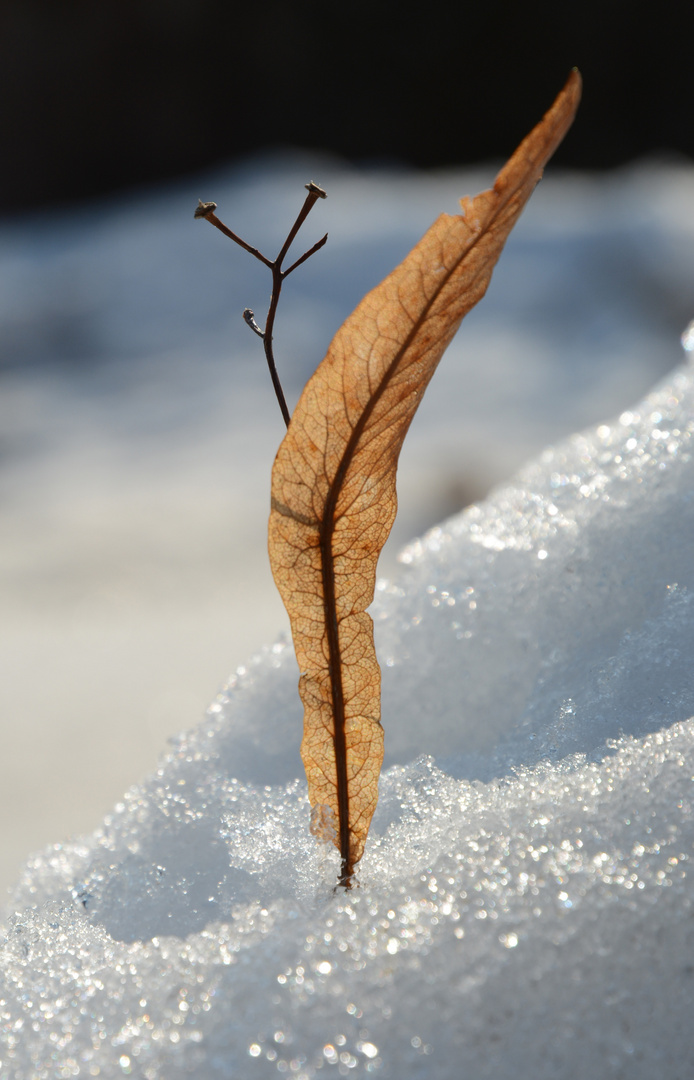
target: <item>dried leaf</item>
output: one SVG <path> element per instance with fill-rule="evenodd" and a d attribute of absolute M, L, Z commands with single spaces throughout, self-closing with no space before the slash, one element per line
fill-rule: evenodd
<path fill-rule="evenodd" d="M 377 560 L 396 514 L 395 473 L 402 442 L 425 389 L 443 353 L 465 315 L 484 294 L 504 242 L 551 156 L 572 122 L 580 97 L 581 77 L 574 71 L 549 112 L 518 148 L 489 191 L 462 200 L 463 216 L 441 215 L 409 255 L 377 288 L 367 295 L 337 333 L 326 356 L 303 391 L 273 467 L 269 546 L 272 571 L 288 612 L 301 674 L 299 687 L 305 710 L 301 752 L 308 779 L 314 833 L 332 838 L 342 857 L 340 882 L 347 886 L 362 852 L 377 799 L 378 778 L 383 758 L 383 734 L 380 722 L 380 672 L 374 649 L 372 620 L 365 610 L 373 600 Z"/>

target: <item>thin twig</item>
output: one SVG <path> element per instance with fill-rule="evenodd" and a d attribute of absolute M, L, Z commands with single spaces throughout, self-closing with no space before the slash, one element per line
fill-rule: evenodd
<path fill-rule="evenodd" d="M 256 322 L 253 311 L 247 307 L 243 313 L 244 322 L 263 340 L 264 349 L 273 385 L 286 426 L 289 427 L 290 417 L 285 398 L 276 368 L 273 349 L 273 329 L 283 281 L 294 270 L 324 246 L 327 240 L 327 234 L 307 251 L 286 270 L 282 271 L 282 264 L 300 228 L 318 199 L 327 197 L 325 191 L 315 183 L 311 182 L 305 186 L 308 192 L 303 205 L 275 261 L 269 260 L 256 249 L 245 242 L 216 217 L 215 211 L 218 207 L 212 202 L 204 203 L 200 200 L 194 214 L 195 218 L 205 218 L 225 235 L 259 260 L 271 270 L 273 282 L 270 304 L 264 331 Z"/>
<path fill-rule="evenodd" d="M 282 274 L 283 279 L 288 276 L 299 266 L 324 246 L 328 238 L 328 234 L 327 233 L 318 241 L 294 263 L 286 270 Z"/>
<path fill-rule="evenodd" d="M 272 262 L 262 255 L 259 251 L 248 244 L 217 218 L 214 212 L 217 208 L 217 204 L 213 202 L 203 203 L 200 199 L 198 205 L 194 213 L 194 218 L 204 218 L 220 230 L 225 235 L 266 265 L 272 269 Z"/>

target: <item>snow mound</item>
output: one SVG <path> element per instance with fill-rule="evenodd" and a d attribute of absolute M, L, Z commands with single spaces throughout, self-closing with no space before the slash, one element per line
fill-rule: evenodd
<path fill-rule="evenodd" d="M 509 485 L 404 549 L 399 579 L 380 582 L 373 611 L 382 666 L 386 767 L 357 890 L 333 892 L 338 856 L 309 836 L 307 795 L 298 753 L 301 720 L 292 647 L 279 642 L 238 672 L 213 703 L 202 726 L 181 738 L 150 780 L 130 790 L 94 836 L 57 846 L 28 862 L 5 921 L 1 994 L 2 1080 L 129 1075 L 155 1080 L 381 1075 L 390 1078 L 436 1078 L 686 1077 L 693 1052 L 694 925 L 688 867 L 694 841 L 694 556 L 693 374 L 686 365 L 634 409 L 545 453 Z"/>

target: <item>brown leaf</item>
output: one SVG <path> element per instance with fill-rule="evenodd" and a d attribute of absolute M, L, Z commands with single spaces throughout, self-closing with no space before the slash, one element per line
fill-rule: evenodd
<path fill-rule="evenodd" d="M 383 733 L 380 722 L 380 672 L 374 649 L 372 620 L 365 610 L 373 600 L 377 559 L 396 515 L 395 473 L 402 442 L 425 389 L 443 353 L 465 315 L 484 294 L 504 243 L 551 155 L 572 122 L 580 98 L 581 78 L 574 70 L 549 112 L 518 148 L 489 191 L 462 200 L 463 216 L 441 215 L 407 257 L 380 285 L 366 296 L 336 334 L 327 355 L 305 387 L 273 466 L 269 548 L 274 577 L 289 614 L 300 675 L 299 689 L 305 707 L 302 755 L 308 779 L 313 832 L 331 838 L 341 853 L 341 883 L 347 886 L 362 852 L 377 799 L 378 779 L 383 757 Z"/>

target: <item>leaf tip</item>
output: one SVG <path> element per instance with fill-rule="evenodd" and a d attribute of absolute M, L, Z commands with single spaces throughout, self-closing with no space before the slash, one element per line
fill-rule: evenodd
<path fill-rule="evenodd" d="M 582 93 L 583 81 L 581 73 L 578 67 L 574 66 L 570 72 L 562 92 L 572 99 L 574 112 L 578 106 Z"/>

